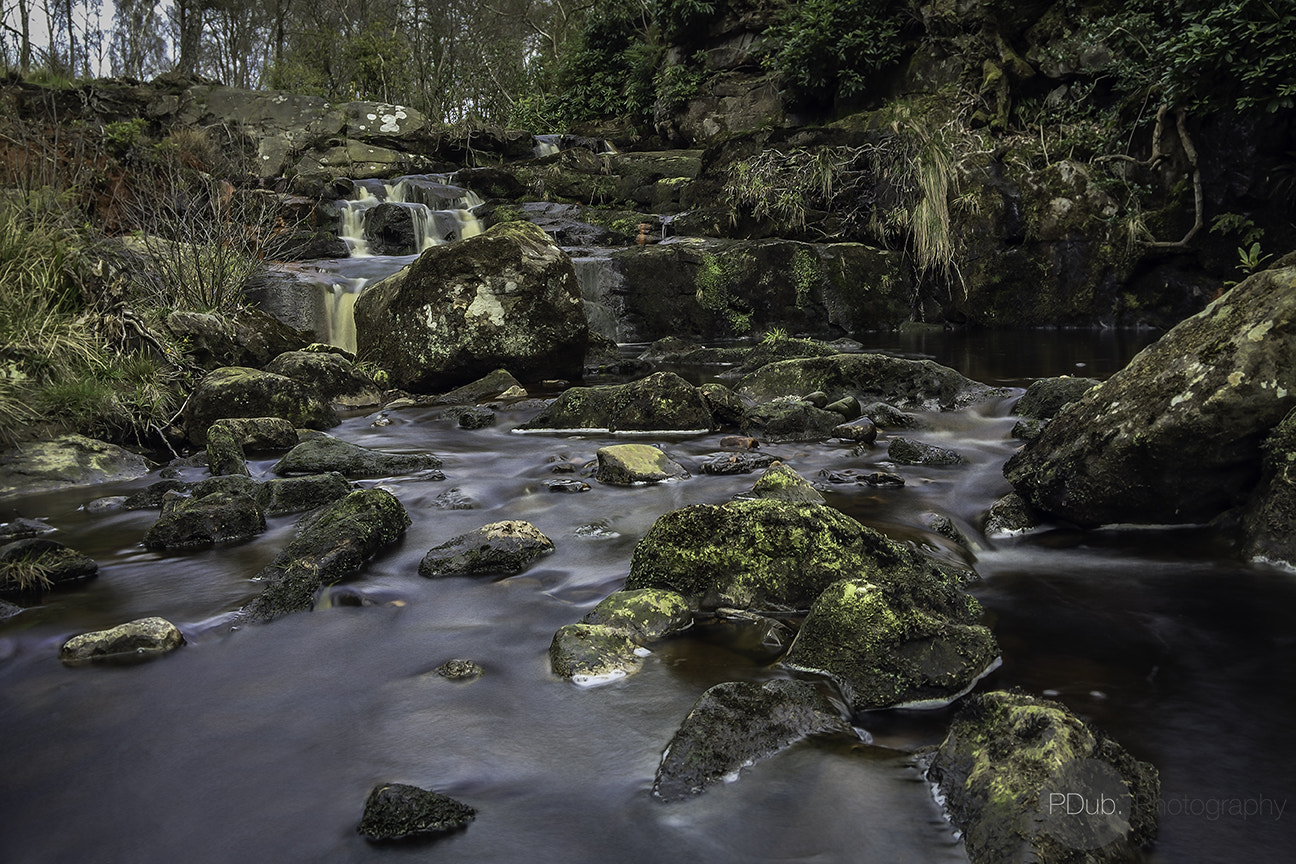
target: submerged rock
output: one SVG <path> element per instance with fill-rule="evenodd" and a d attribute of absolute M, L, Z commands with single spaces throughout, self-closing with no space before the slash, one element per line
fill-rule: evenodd
<path fill-rule="evenodd" d="M 409 474 L 438 467 L 442 464 L 440 458 L 428 453 L 399 454 L 373 450 L 330 436 L 321 436 L 304 441 L 293 448 L 270 469 L 277 474 L 320 474 L 336 472 L 350 478 L 381 477 Z"/>
<path fill-rule="evenodd" d="M 224 367 L 211 372 L 200 381 L 191 394 L 184 410 L 184 425 L 188 439 L 196 445 L 205 445 L 207 429 L 216 421 L 225 418 L 248 418 L 279 417 L 298 427 L 325 429 L 338 425 L 340 421 L 331 407 L 293 379 L 272 373 L 244 367 Z"/>
<path fill-rule="evenodd" d="M 1133 758 L 1116 742 L 1085 724 L 1062 704 L 1019 693 L 998 691 L 968 698 L 927 769 L 927 778 L 938 785 L 949 820 L 961 831 L 968 856 L 974 864 L 998 864 L 1005 861 L 1072 862 L 1110 862 L 1142 860 L 1141 850 L 1155 837 L 1160 786 L 1156 768 Z"/>
<path fill-rule="evenodd" d="M 184 644 L 183 636 L 175 625 L 161 617 L 149 617 L 129 622 L 106 630 L 87 633 L 71 638 L 62 645 L 58 656 L 66 663 L 127 659 L 145 659 L 172 651 Z"/>
<path fill-rule="evenodd" d="M 428 249 L 401 271 L 367 288 L 356 301 L 355 314 L 358 350 L 389 372 L 393 386 L 417 392 L 431 392 L 469 382 L 503 366 L 524 378 L 580 377 L 589 331 L 572 261 L 542 230 L 524 221 L 498 224 L 482 235 Z"/>
<path fill-rule="evenodd" d="M 148 459 L 112 444 L 76 434 L 68 434 L 45 441 L 26 443 L 0 455 L 0 497 L 123 480 L 131 480 L 145 475 L 154 466 Z"/>
<path fill-rule="evenodd" d="M 1005 466 L 1005 476 L 1025 501 L 1045 513 L 1085 526 L 1119 523 L 1157 524 L 1205 522 L 1246 500 L 1262 474 L 1262 443 L 1296 402 L 1296 268 L 1282 268 L 1254 274 L 1195 315 L 1180 323 L 1100 386 L 1091 389 L 1048 423 L 1041 436 L 1025 445 Z"/>
<path fill-rule="evenodd" d="M 964 407 L 992 397 L 1001 391 L 966 378 L 954 370 L 927 360 L 911 360 L 876 354 L 838 354 L 833 356 L 784 361 L 770 364 L 742 379 L 737 392 L 760 402 L 817 391 L 852 396 L 862 404 L 880 401 L 915 408 L 947 410 Z"/>
<path fill-rule="evenodd" d="M 655 483 L 673 479 L 681 479 L 689 476 L 687 470 L 672 460 L 662 450 L 647 444 L 622 444 L 600 448 L 596 453 L 598 464 L 596 477 L 600 482 L 612 485 L 631 485 L 641 483 Z"/>
<path fill-rule="evenodd" d="M 945 466 L 965 463 L 964 457 L 954 450 L 902 437 L 891 438 L 888 448 L 888 456 L 894 461 L 902 464 L 936 466 Z"/>
<path fill-rule="evenodd" d="M 754 682 L 727 682 L 710 687 L 697 701 L 665 749 L 653 786 L 653 795 L 664 802 L 678 800 L 702 792 L 705 787 L 810 735 L 827 733 L 850 734 L 852 729 L 839 710 L 810 683 L 790 680 L 773 680 L 762 684 Z"/>
<path fill-rule="evenodd" d="M 99 567 L 93 559 L 56 541 L 35 537 L 29 537 L 0 544 L 0 595 L 38 595 L 50 589 L 84 581 L 96 577 Z"/>
<path fill-rule="evenodd" d="M 476 812 L 473 808 L 446 795 L 406 784 L 393 783 L 376 786 L 368 796 L 357 832 L 369 839 L 378 841 L 395 840 L 421 835 L 440 834 L 464 828 L 475 818 Z"/>
<path fill-rule="evenodd" d="M 747 473 L 768 468 L 778 461 L 776 457 L 768 454 L 751 452 L 724 452 L 708 455 L 700 464 L 702 473 L 713 475 L 729 475 Z M 754 442 L 756 439 L 743 439 Z"/>
<path fill-rule="evenodd" d="M 466 659 L 456 658 L 447 661 L 436 668 L 434 672 L 439 676 L 453 681 L 468 681 L 481 677 L 484 673 L 482 666 L 474 661 Z"/>
<path fill-rule="evenodd" d="M 814 602 L 783 662 L 789 669 L 826 675 L 836 683 L 853 711 L 898 707 L 941 708 L 967 691 L 998 664 L 998 646 L 988 627 L 953 620 L 910 606 L 895 595 L 865 579 L 846 579 L 829 586 Z"/>
<path fill-rule="evenodd" d="M 453 538 L 429 550 L 420 562 L 418 569 L 420 575 L 429 578 L 488 574 L 511 575 L 522 572 L 536 558 L 555 549 L 552 541 L 532 525 L 524 521 L 503 521 L 489 524 L 470 532 Z"/>
<path fill-rule="evenodd" d="M 315 593 L 322 587 L 331 584 L 356 571 L 381 548 L 395 541 L 409 526 L 410 520 L 404 508 L 394 496 L 382 489 L 373 488 L 354 491 L 303 520 L 297 535 L 254 579 L 265 583 L 265 590 L 240 611 L 240 618 L 255 622 L 268 621 L 294 612 L 311 610 Z"/>

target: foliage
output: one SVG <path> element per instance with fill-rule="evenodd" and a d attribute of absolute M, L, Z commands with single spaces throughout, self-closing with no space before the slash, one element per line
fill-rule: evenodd
<path fill-rule="evenodd" d="M 0 586 L 7 591 L 27 592 L 48 590 L 54 584 L 50 576 L 52 568 L 37 555 L 31 554 L 16 559 L 0 562 Z"/>
<path fill-rule="evenodd" d="M 752 311 L 743 299 L 740 283 L 746 263 L 740 256 L 732 255 L 721 257 L 709 252 L 703 252 L 700 267 L 695 277 L 696 299 L 702 307 L 725 318 L 736 335 L 741 335 L 750 331 Z"/>
<path fill-rule="evenodd" d="M 103 140 L 106 147 L 111 151 L 118 154 L 123 154 L 139 143 L 142 135 L 147 126 L 147 120 L 143 118 L 131 118 L 131 119 L 112 122 L 105 125 L 103 131 Z"/>
<path fill-rule="evenodd" d="M 688 61 L 678 64 L 666 65 L 657 73 L 655 81 L 657 108 L 670 111 L 680 108 L 699 94 L 709 77 L 705 64 L 706 51 L 699 51 Z"/>
<path fill-rule="evenodd" d="M 865 148 L 825 147 L 812 150 L 796 148 L 785 151 L 767 149 L 749 159 L 735 162 L 729 166 L 723 191 L 726 202 L 736 210 L 745 209 L 758 219 L 771 218 L 796 227 L 805 227 L 808 212 L 818 209 L 850 210 L 860 194 L 864 172 L 861 162 L 865 154 Z"/>
<path fill-rule="evenodd" d="M 763 336 L 760 344 L 764 345 L 773 346 L 785 342 L 789 339 L 789 335 L 786 329 L 781 327 L 772 327 L 765 332 Z"/>
<path fill-rule="evenodd" d="M 705 34 L 706 28 L 716 16 L 723 2 L 702 2 L 702 0 L 654 0 L 653 7 L 654 17 L 660 27 L 664 41 L 679 44 L 698 41 L 697 37 Z"/>
<path fill-rule="evenodd" d="M 908 5 L 897 0 L 807 0 L 789 5 L 781 20 L 766 30 L 765 35 L 774 45 L 770 62 L 795 98 L 816 101 L 830 100 L 833 95 L 851 96 L 862 92 L 875 74 L 895 64 L 903 54 L 902 26 Z"/>
<path fill-rule="evenodd" d="M 646 116 L 651 111 L 655 95 L 654 74 L 662 49 L 648 39 L 649 18 L 622 4 L 603 4 L 594 7 L 588 16 L 583 30 L 564 58 L 558 75 L 559 113 L 566 121 L 575 122 L 611 116 Z"/>

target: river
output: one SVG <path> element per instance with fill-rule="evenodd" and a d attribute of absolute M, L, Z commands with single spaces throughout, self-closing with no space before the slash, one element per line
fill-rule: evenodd
<path fill-rule="evenodd" d="M 514 434 L 533 411 L 502 411 L 496 427 L 466 432 L 429 409 L 405 409 L 377 427 L 372 414 L 349 416 L 334 434 L 374 448 L 433 452 L 445 459 L 445 481 L 405 478 L 371 481 L 396 493 L 414 520 L 404 538 L 327 596 L 318 610 L 229 633 L 230 614 L 259 590 L 249 579 L 288 540 L 296 517 L 271 518 L 268 532 L 249 542 L 189 553 L 152 553 L 139 543 L 156 511 L 86 513 L 89 501 L 140 488 L 155 479 L 2 501 L 0 519 L 41 516 L 58 529 L 54 537 L 98 559 L 100 576 L 0 625 L 0 860 L 16 864 L 439 861 L 443 862 L 940 862 L 967 859 L 909 753 L 940 742 L 952 710 L 872 712 L 855 717 L 861 741 L 805 741 L 690 800 L 662 805 L 648 794 L 662 750 L 696 698 L 712 683 L 786 676 L 740 634 L 702 628 L 657 646 L 638 675 L 586 690 L 558 680 L 548 670 L 546 652 L 555 629 L 577 620 L 625 579 L 633 546 L 662 512 L 692 503 L 723 501 L 751 486 L 756 476 L 705 476 L 644 488 L 594 487 L 585 494 L 554 494 L 544 487 L 554 461 L 587 460 L 612 438 Z M 979 515 L 1009 488 L 999 472 L 1018 443 L 1009 437 L 1012 397 L 938 416 L 912 437 L 959 449 L 968 464 L 936 468 L 889 465 L 884 444 L 860 455 L 841 442 L 763 446 L 812 480 L 824 469 L 892 469 L 906 477 L 903 489 L 831 485 L 828 503 L 893 536 L 974 561 L 982 579 L 974 588 L 1003 649 L 1004 663 L 979 688 L 1019 687 L 1059 699 L 1161 771 L 1163 817 L 1152 862 L 1284 861 L 1296 846 L 1296 746 L 1289 730 L 1296 701 L 1296 578 L 1285 571 L 1237 564 L 1227 543 L 1207 528 L 1078 532 L 1059 528 L 992 542 L 978 533 Z M 870 347 L 935 359 L 986 383 L 1023 388 L 1033 377 L 1067 373 L 1107 377 L 1153 334 L 1052 332 L 878 337 Z M 425 580 L 415 570 L 426 550 L 453 536 L 500 519 L 527 519 L 554 540 L 557 549 L 517 577 Z M 368 791 L 392 780 L 453 794 L 479 811 L 467 830 L 427 843 L 375 847 L 354 832 Z M 163 615 L 179 625 L 189 644 L 167 657 L 131 666 L 64 667 L 56 654 L 70 635 L 149 615 Z M 921 527 L 931 511 L 950 516 L 976 546 L 970 554 Z M 686 465 L 719 448 L 719 434 L 659 442 Z M 451 682 L 432 670 L 456 657 L 475 659 L 486 671 L 474 682 Z M 1270 802 L 1257 816 L 1230 814 L 1233 801 Z M 271 458 L 250 463 L 254 476 L 268 476 Z"/>

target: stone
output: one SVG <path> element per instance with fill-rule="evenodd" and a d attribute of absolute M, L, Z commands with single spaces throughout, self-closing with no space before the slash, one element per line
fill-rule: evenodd
<path fill-rule="evenodd" d="M 863 404 L 881 401 L 907 407 L 928 410 L 953 410 L 983 401 L 1003 392 L 964 377 L 954 370 L 927 360 L 915 360 L 866 353 L 788 360 L 769 364 L 742 379 L 737 392 L 759 402 L 820 390 L 853 397 Z"/>
<path fill-rule="evenodd" d="M 118 446 L 77 434 L 67 434 L 45 441 L 29 442 L 0 454 L 0 498 L 16 495 L 140 478 L 155 466 L 148 459 Z"/>
<path fill-rule="evenodd" d="M 298 443 L 298 431 L 291 421 L 278 417 L 250 417 L 248 418 L 227 418 L 216 420 L 209 429 L 218 426 L 229 430 L 244 452 L 258 452 L 290 449 Z"/>
<path fill-rule="evenodd" d="M 85 662 L 151 658 L 174 650 L 184 644 L 184 639 L 180 631 L 174 624 L 160 617 L 149 617 L 129 622 L 106 630 L 87 633 L 74 637 L 65 642 L 60 649 L 59 656 L 63 662 L 73 664 Z"/>
<path fill-rule="evenodd" d="M 1134 758 L 1115 741 L 1086 724 L 1062 704 L 1017 692 L 995 691 L 970 697 L 964 703 L 926 769 L 927 778 L 938 787 L 948 819 L 961 832 L 968 857 L 975 864 L 1030 860 L 1048 864 L 1079 861 L 1094 862 L 1138 861 L 1156 834 L 1160 784 L 1157 768 Z M 1072 792 L 1087 802 L 1109 800 L 1111 807 L 1090 805 L 1088 813 L 1055 806 Z"/>
<path fill-rule="evenodd" d="M 212 370 L 222 367 L 239 367 L 262 368 L 282 352 L 298 350 L 310 342 L 306 335 L 281 322 L 273 316 L 259 309 L 245 308 L 231 314 L 174 311 L 166 317 L 166 327 L 178 343 L 188 346 L 186 352 L 201 369 Z"/>
<path fill-rule="evenodd" d="M 410 474 L 439 467 L 442 463 L 438 457 L 427 453 L 401 454 L 373 450 L 330 436 L 320 436 L 303 442 L 294 447 L 270 469 L 278 475 L 338 473 L 350 478 L 383 477 Z"/>
<path fill-rule="evenodd" d="M 707 382 L 698 388 L 711 415 L 715 424 L 720 427 L 741 428 L 744 424 L 748 404 L 730 388 L 715 382 Z M 722 442 L 722 446 L 727 446 Z"/>
<path fill-rule="evenodd" d="M 434 671 L 438 676 L 454 681 L 468 681 L 481 677 L 484 673 L 482 666 L 474 661 L 466 659 L 456 658 L 447 661 L 439 666 Z"/>
<path fill-rule="evenodd" d="M 1250 560 L 1296 567 L 1296 463 L 1296 410 L 1292 411 L 1274 429 L 1264 443 L 1263 473 L 1261 479 L 1244 510 L 1241 520 L 1243 539 L 1243 554 Z"/>
<path fill-rule="evenodd" d="M 1262 475 L 1262 444 L 1296 402 L 1296 270 L 1290 266 L 1256 273 L 1168 332 L 1100 386 L 1091 389 L 1051 420 L 1039 438 L 1026 444 L 1005 466 L 1005 476 L 1025 502 L 1046 514 L 1085 527 L 1116 523 L 1171 524 L 1203 522 L 1245 502 Z"/>
<path fill-rule="evenodd" d="M 858 422 L 836 426 L 832 431 L 832 436 L 844 440 L 871 445 L 876 441 L 878 431 L 874 423 L 866 418 Z"/>
<path fill-rule="evenodd" d="M 715 423 L 700 391 L 675 373 L 659 372 L 628 384 L 594 388 L 575 387 L 567 390 L 537 416 L 518 428 L 524 431 L 545 430 L 553 431 L 596 430 L 624 433 L 655 431 L 698 433 L 710 431 Z"/>
<path fill-rule="evenodd" d="M 420 562 L 418 569 L 420 575 L 429 578 L 491 574 L 512 575 L 523 572 L 538 556 L 554 550 L 553 542 L 532 525 L 524 521 L 502 521 L 489 524 L 473 531 L 453 538 L 429 550 Z"/>
<path fill-rule="evenodd" d="M 620 385 L 595 387 L 573 387 L 566 390 L 530 420 L 518 426 L 517 431 L 525 432 L 534 431 L 569 432 L 578 431 L 609 431 L 612 415 L 612 406 Z"/>
<path fill-rule="evenodd" d="M 880 429 L 911 428 L 919 428 L 926 425 L 921 419 L 911 414 L 906 413 L 895 407 L 884 402 L 873 402 L 862 408 L 864 416 Z"/>
<path fill-rule="evenodd" d="M 365 803 L 362 818 L 356 831 L 370 840 L 379 841 L 397 840 L 424 835 L 438 835 L 465 828 L 475 818 L 476 812 L 473 808 L 449 796 L 410 785 L 397 783 L 379 784 L 372 790 Z"/>
<path fill-rule="evenodd" d="M 744 419 L 743 432 L 771 443 L 795 441 L 821 441 L 833 436 L 833 430 L 841 423 L 842 416 L 838 413 L 817 408 L 806 402 L 776 401 L 756 405 L 748 410 Z"/>
<path fill-rule="evenodd" d="M 217 419 L 273 417 L 282 418 L 295 426 L 323 430 L 337 425 L 340 421 L 331 407 L 313 395 L 299 383 L 283 376 L 244 367 L 224 367 L 212 371 L 200 381 L 191 394 L 183 413 L 185 430 L 188 438 L 194 445 L 205 445 L 206 431 Z"/>
<path fill-rule="evenodd" d="M 207 430 L 205 446 L 209 471 L 214 476 L 239 474 L 250 477 L 250 472 L 246 464 L 244 452 L 240 442 L 229 427 L 215 424 Z"/>
<path fill-rule="evenodd" d="M 1021 497 L 1014 492 L 1004 496 L 992 504 L 985 517 L 983 531 L 988 538 L 1000 538 L 1023 533 L 1038 525 L 1038 521 L 1031 509 Z"/>
<path fill-rule="evenodd" d="M 685 468 L 672 460 L 661 450 L 648 444 L 621 444 L 600 448 L 596 453 L 598 464 L 596 479 L 605 484 L 626 486 L 643 483 L 654 483 L 675 479 L 687 478 L 689 474 Z"/>
<path fill-rule="evenodd" d="M 827 410 L 842 415 L 846 421 L 853 421 L 859 418 L 862 413 L 862 409 L 858 399 L 853 396 L 847 396 L 822 406 Z"/>
<path fill-rule="evenodd" d="M 338 408 L 349 410 L 375 406 L 381 402 L 381 390 L 373 381 L 356 370 L 352 361 L 336 353 L 309 350 L 282 353 L 265 367 L 265 371 L 290 378 L 302 385 L 317 398 Z"/>
<path fill-rule="evenodd" d="M 727 475 L 747 473 L 765 469 L 777 462 L 777 458 L 769 454 L 749 452 L 711 453 L 700 462 L 701 473 L 715 475 Z M 742 440 L 755 441 L 748 438 Z"/>
<path fill-rule="evenodd" d="M 474 406 L 468 408 L 458 415 L 458 425 L 462 428 L 472 430 L 486 428 L 495 425 L 497 417 L 494 411 L 484 406 Z"/>
<path fill-rule="evenodd" d="M 149 549 L 194 549 L 219 543 L 248 539 L 266 530 L 265 515 L 257 504 L 254 482 L 241 474 L 211 478 L 217 480 L 244 480 L 249 488 L 209 486 L 205 489 L 196 486 L 191 497 L 173 499 L 173 503 L 164 503 L 162 515 L 144 535 L 143 543 Z"/>
<path fill-rule="evenodd" d="M 257 502 L 267 516 L 276 516 L 312 510 L 344 497 L 352 491 L 352 486 L 343 475 L 336 471 L 322 474 L 272 479 L 259 485 L 257 492 Z"/>
<path fill-rule="evenodd" d="M 757 497 L 798 503 L 823 504 L 826 500 L 822 494 L 793 469 L 781 462 L 776 462 L 765 471 L 753 487 L 752 492 Z"/>
<path fill-rule="evenodd" d="M 0 543 L 5 543 L 15 540 L 39 536 L 58 530 L 44 522 L 37 519 L 30 519 L 23 517 L 19 517 L 0 524 Z"/>
<path fill-rule="evenodd" d="M 965 463 L 964 458 L 954 450 L 902 437 L 891 438 L 888 447 L 888 458 L 901 464 L 936 466 L 945 466 Z"/>
<path fill-rule="evenodd" d="M 474 381 L 432 398 L 429 404 L 440 405 L 473 405 L 499 398 L 513 391 L 521 391 L 513 394 L 525 397 L 526 391 L 515 377 L 505 369 L 497 369 Z"/>
<path fill-rule="evenodd" d="M 1061 376 L 1033 381 L 1022 396 L 1013 407 L 1011 414 L 1029 419 L 1046 421 L 1052 419 L 1064 407 L 1080 398 L 1093 387 L 1097 386 L 1101 383 L 1098 379 L 1079 377 Z"/>
<path fill-rule="evenodd" d="M 862 577 L 835 582 L 816 598 L 783 662 L 789 669 L 826 675 L 837 684 L 852 711 L 886 708 L 942 708 L 968 691 L 980 678 L 999 665 L 998 646 L 988 628 L 974 623 L 955 622 L 896 600 L 896 596 Z"/>
<path fill-rule="evenodd" d="M 725 682 L 711 687 L 698 699 L 664 751 L 653 785 L 653 796 L 662 801 L 676 801 L 699 793 L 712 783 L 733 776 L 740 770 L 808 736 L 829 733 L 850 735 L 851 727 L 831 701 L 808 682 L 778 679 L 765 682 Z"/>
<path fill-rule="evenodd" d="M 456 243 L 431 247 L 399 272 L 367 288 L 355 302 L 358 351 L 389 372 L 393 386 L 416 392 L 433 392 L 469 382 L 503 366 L 530 380 L 548 376 L 580 377 L 589 331 L 572 262 L 541 229 L 526 223 L 511 222 L 494 226 L 483 234 Z"/>
<path fill-rule="evenodd" d="M 563 626 L 555 633 L 548 652 L 552 671 L 557 676 L 580 686 L 592 686 L 620 679 L 639 671 L 643 664 L 642 656 L 648 652 L 636 643 L 626 631 L 604 625 L 578 623 Z"/>
<path fill-rule="evenodd" d="M 261 593 L 240 611 L 238 621 L 266 622 L 294 612 L 311 610 L 316 592 L 359 570 L 368 559 L 398 538 L 411 522 L 402 504 L 389 492 L 376 488 L 355 490 L 304 519 L 295 538 L 254 578 L 265 585 Z"/>
<path fill-rule="evenodd" d="M 591 487 L 589 484 L 582 481 L 569 478 L 559 478 L 545 481 L 545 485 L 549 492 L 574 493 L 581 493 L 590 491 Z"/>
<path fill-rule="evenodd" d="M 151 509 L 160 509 L 167 494 L 172 492 L 186 496 L 192 489 L 194 484 L 176 479 L 164 479 L 151 484 L 144 489 L 127 497 L 121 506 L 126 510 Z"/>
<path fill-rule="evenodd" d="M 608 596 L 582 618 L 580 624 L 599 625 L 623 632 L 637 645 L 645 645 L 692 627 L 693 615 L 687 600 L 676 592 L 657 589 L 618 590 Z"/>
<path fill-rule="evenodd" d="M 85 581 L 97 576 L 98 566 L 93 559 L 56 541 L 37 537 L 27 537 L 0 544 L 0 595 L 38 595 L 48 590 Z"/>

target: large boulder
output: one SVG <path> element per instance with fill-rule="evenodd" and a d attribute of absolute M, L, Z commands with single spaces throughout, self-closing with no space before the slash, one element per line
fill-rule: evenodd
<path fill-rule="evenodd" d="M 954 370 L 927 360 L 913 360 L 878 354 L 840 354 L 832 356 L 789 360 L 769 364 L 742 379 L 737 392 L 759 402 L 820 391 L 829 394 L 834 400 L 850 395 L 863 404 L 881 401 L 902 407 L 942 410 L 960 408 L 990 398 L 1001 391 L 966 378 Z"/>
<path fill-rule="evenodd" d="M 239 619 L 263 623 L 294 612 L 311 610 L 317 590 L 356 571 L 377 551 L 396 540 L 411 523 L 403 506 L 390 492 L 372 487 L 352 492 L 304 520 L 297 536 L 255 578 L 267 587 L 240 611 Z"/>
<path fill-rule="evenodd" d="M 642 667 L 647 645 L 691 627 L 693 622 L 692 612 L 686 599 L 673 591 L 653 589 L 620 590 L 608 596 L 577 623 L 564 626 L 556 632 L 549 651 L 551 667 L 556 675 L 579 685 L 588 686 L 615 680 L 637 672 Z"/>
<path fill-rule="evenodd" d="M 229 366 L 261 368 L 282 352 L 299 350 L 309 343 L 308 335 L 296 330 L 260 309 L 248 308 L 229 314 L 174 311 L 166 319 L 166 327 L 175 339 L 186 346 L 186 352 L 198 366 L 208 370 Z"/>
<path fill-rule="evenodd" d="M 320 436 L 306 440 L 294 447 L 271 468 L 278 475 L 309 475 L 335 472 L 351 478 L 382 477 L 413 473 L 439 467 L 442 463 L 436 455 L 425 453 L 405 454 L 389 453 L 370 449 L 330 436 Z"/>
<path fill-rule="evenodd" d="M 674 372 L 659 372 L 628 384 L 594 388 L 576 387 L 568 389 L 535 417 L 518 428 L 523 431 L 597 430 L 618 433 L 632 433 L 648 431 L 697 432 L 711 431 L 715 424 L 702 392 Z"/>
<path fill-rule="evenodd" d="M 322 474 L 272 479 L 260 484 L 257 490 L 257 502 L 267 516 L 283 515 L 311 510 L 346 496 L 352 491 L 351 485 L 340 473 L 332 472 Z"/>
<path fill-rule="evenodd" d="M 775 680 L 764 682 L 726 682 L 711 687 L 698 699 L 664 751 L 652 790 L 655 798 L 672 802 L 702 792 L 706 787 L 810 735 L 828 733 L 851 734 L 851 726 L 825 695 L 807 682 L 789 680 Z"/>
<path fill-rule="evenodd" d="M 285 419 L 297 427 L 324 429 L 338 425 L 339 419 L 331 406 L 293 379 L 272 373 L 244 367 L 224 367 L 211 372 L 202 379 L 192 393 L 184 409 L 184 424 L 189 441 L 197 445 L 204 445 L 208 428 L 218 419 L 274 417 Z"/>
<path fill-rule="evenodd" d="M 1059 703 L 1019 693 L 998 691 L 970 697 L 964 704 L 928 767 L 927 776 L 938 788 L 950 821 L 960 830 L 969 859 L 976 864 L 997 864 L 1008 861 L 1061 862 L 1118 862 L 1142 860 L 1142 849 L 1155 837 L 1160 789 L 1158 773 L 1152 765 L 1136 760 L 1115 741 L 1093 729 Z"/>
<path fill-rule="evenodd" d="M 1296 403 L 1296 267 L 1256 273 L 1137 355 L 1128 366 L 1063 410 L 1005 466 L 1005 476 L 1024 500 L 1036 509 L 1083 526 L 1122 523 L 1164 524 L 1205 521 L 1245 501 L 1262 474 L 1262 442 Z"/>
<path fill-rule="evenodd" d="M 390 373 L 392 385 L 417 392 L 436 392 L 474 380 L 502 366 L 523 378 L 580 378 L 589 331 L 572 262 L 541 229 L 524 222 L 498 224 L 485 233 L 454 244 L 431 247 L 401 271 L 366 289 L 355 303 L 358 350 Z"/>
<path fill-rule="evenodd" d="M 11 495 L 138 478 L 148 473 L 153 465 L 148 459 L 118 446 L 75 434 L 68 434 L 50 440 L 24 444 L 0 455 L 0 499 Z"/>
<path fill-rule="evenodd" d="M 667 456 L 662 450 L 647 444 L 621 444 L 601 448 L 595 453 L 598 463 L 597 478 L 601 483 L 626 486 L 644 483 L 655 483 L 673 479 L 681 479 L 689 476 L 687 470 Z"/>
<path fill-rule="evenodd" d="M 287 352 L 278 356 L 266 367 L 266 371 L 293 379 L 304 386 L 323 401 L 344 409 L 370 407 L 380 403 L 382 393 L 373 381 L 355 370 L 354 363 L 337 353 L 311 350 Z"/>
<path fill-rule="evenodd" d="M 144 535 L 143 543 L 149 549 L 189 549 L 207 546 L 217 543 L 248 539 L 264 531 L 266 524 L 264 513 L 258 505 L 256 483 L 244 475 L 229 475 L 213 479 L 229 482 L 214 483 L 207 480 L 195 487 L 191 497 L 164 502 L 162 515 Z"/>

